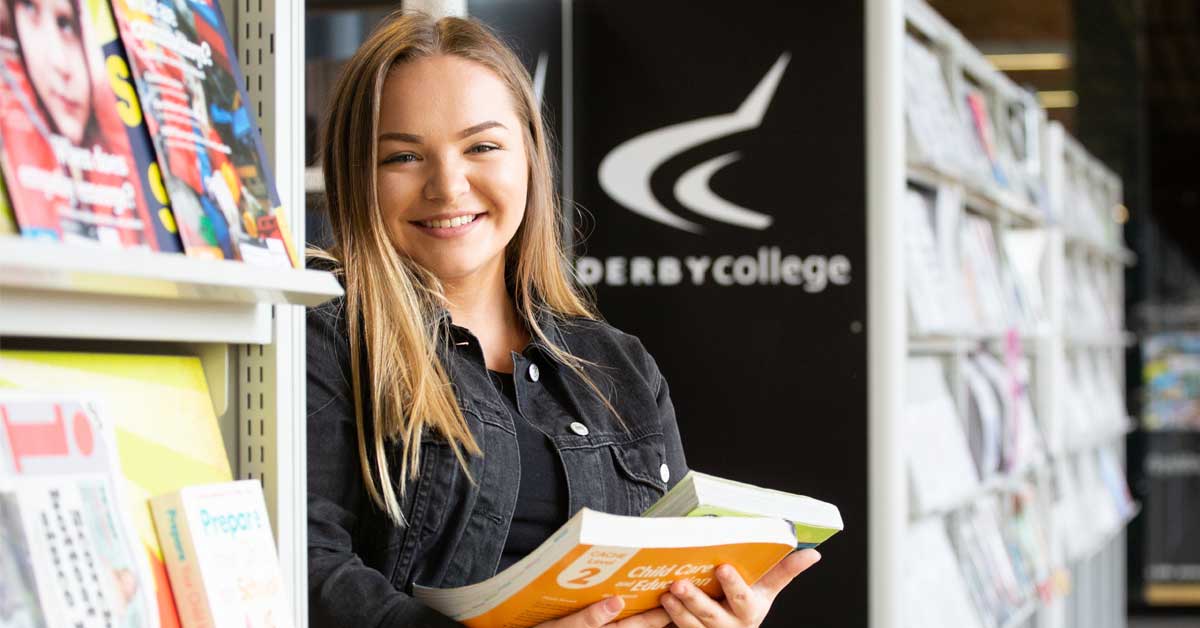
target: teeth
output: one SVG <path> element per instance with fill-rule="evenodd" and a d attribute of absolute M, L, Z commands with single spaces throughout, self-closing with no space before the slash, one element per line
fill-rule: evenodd
<path fill-rule="evenodd" d="M 421 225 L 431 228 L 449 228 L 461 226 L 472 222 L 476 219 L 477 215 L 465 215 L 450 219 L 427 221 L 422 221 Z"/>

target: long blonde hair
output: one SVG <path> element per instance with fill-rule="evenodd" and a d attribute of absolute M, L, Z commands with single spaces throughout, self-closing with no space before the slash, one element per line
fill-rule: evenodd
<path fill-rule="evenodd" d="M 447 441 L 465 472 L 467 455 L 482 455 L 459 407 L 439 355 L 447 331 L 436 321 L 445 301 L 440 282 L 431 273 L 396 251 L 383 228 L 376 178 L 381 91 L 388 72 L 398 64 L 438 55 L 453 55 L 488 67 L 509 88 L 523 131 L 529 166 L 527 204 L 524 218 L 506 252 L 506 269 L 516 308 L 532 336 L 550 349 L 555 358 L 579 375 L 615 414 L 609 402 L 582 369 L 585 363 L 551 341 L 538 322 L 540 316 L 597 318 L 593 307 L 572 281 L 569 262 L 562 245 L 560 206 L 554 190 L 549 141 L 528 74 L 513 52 L 485 27 L 473 20 L 449 17 L 436 20 L 419 13 L 396 12 L 384 21 L 346 64 L 334 91 L 322 149 L 326 200 L 332 228 L 333 247 L 312 254 L 335 261 L 345 280 L 352 386 L 362 475 L 372 500 L 397 524 L 404 524 L 387 454 L 388 443 L 400 443 L 399 496 L 419 471 L 422 433 L 437 433 Z M 366 398 L 371 402 L 372 416 L 364 416 Z M 367 373 L 360 369 L 365 352 Z"/>

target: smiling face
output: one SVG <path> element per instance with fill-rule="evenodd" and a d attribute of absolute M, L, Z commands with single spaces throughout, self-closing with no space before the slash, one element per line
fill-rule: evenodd
<path fill-rule="evenodd" d="M 442 55 L 403 62 L 390 72 L 383 86 L 379 123 L 377 181 L 380 208 L 390 240 L 399 253 L 417 262 L 444 282 L 458 282 L 476 276 L 503 278 L 505 250 L 521 223 L 525 211 L 529 170 L 523 128 L 508 88 L 496 74 L 480 64 L 454 56 Z"/>
<path fill-rule="evenodd" d="M 14 28 L 25 52 L 24 59 L 29 71 L 29 78 L 56 131 L 78 145 L 83 141 L 91 110 L 91 96 L 87 62 L 75 2 L 71 0 L 12 0 Z"/>

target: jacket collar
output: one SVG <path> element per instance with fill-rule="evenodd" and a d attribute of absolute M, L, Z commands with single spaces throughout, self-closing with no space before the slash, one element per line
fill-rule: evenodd
<path fill-rule="evenodd" d="M 546 338 L 560 349 L 567 350 L 563 328 L 564 323 L 563 319 L 546 308 L 540 308 L 536 314 L 536 322 L 543 332 Z M 448 331 L 447 338 L 454 344 L 459 344 L 477 340 L 474 335 L 469 329 L 454 324 L 450 313 L 447 309 L 439 307 L 434 318 L 434 324 Z M 540 337 L 532 336 L 530 341 L 529 347 L 541 353 L 545 359 L 544 364 L 558 366 L 560 363 L 545 342 Z"/>

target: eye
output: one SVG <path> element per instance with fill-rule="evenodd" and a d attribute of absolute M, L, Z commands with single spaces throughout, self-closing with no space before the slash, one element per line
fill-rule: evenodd
<path fill-rule="evenodd" d="M 419 160 L 415 154 L 408 152 L 404 152 L 391 155 L 385 158 L 382 163 L 385 164 L 402 164 L 411 163 Z"/>
<path fill-rule="evenodd" d="M 478 144 L 473 146 L 467 151 L 468 153 L 481 154 L 489 152 L 500 149 L 500 147 L 494 144 Z"/>

